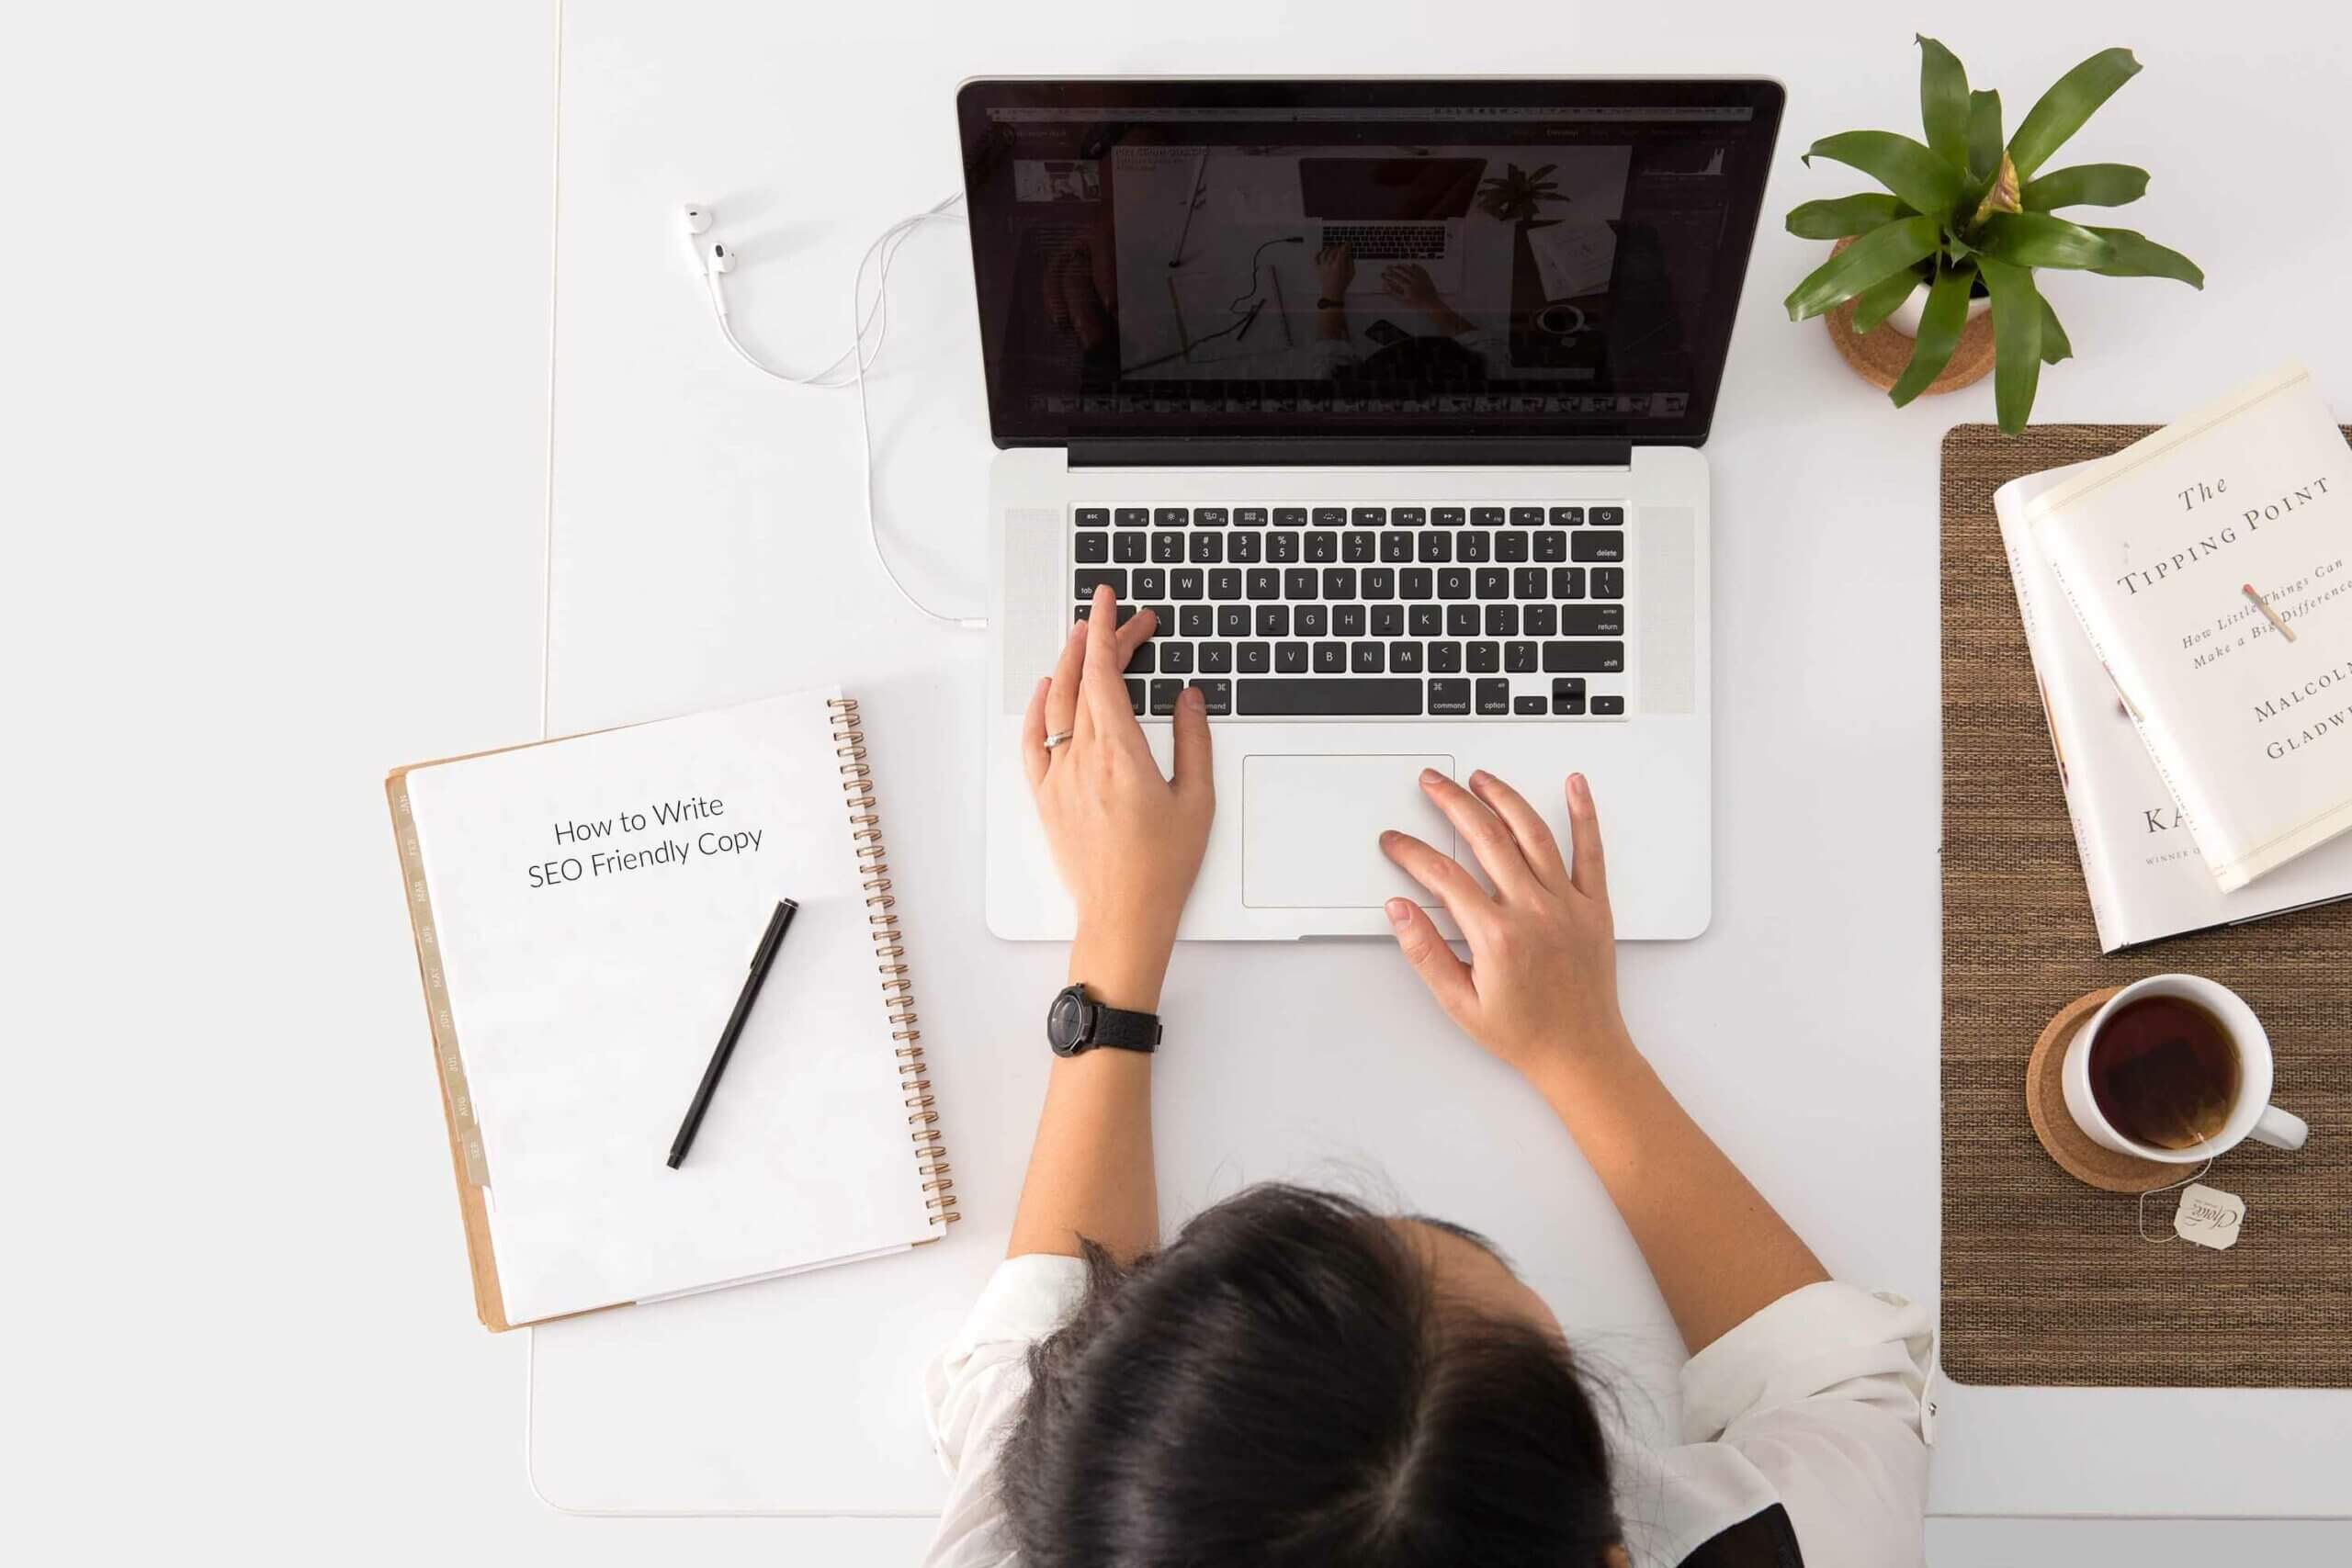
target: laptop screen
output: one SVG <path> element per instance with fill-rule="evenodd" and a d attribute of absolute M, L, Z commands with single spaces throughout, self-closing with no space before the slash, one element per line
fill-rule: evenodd
<path fill-rule="evenodd" d="M 991 427 L 1000 445 L 1216 438 L 1620 440 L 1692 445 L 1707 434 L 1768 174 L 1783 95 L 1769 81 L 971 81 L 958 96 Z"/>

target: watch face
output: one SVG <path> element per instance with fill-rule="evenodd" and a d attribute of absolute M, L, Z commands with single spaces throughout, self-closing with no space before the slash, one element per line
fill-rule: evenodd
<path fill-rule="evenodd" d="M 1084 1041 L 1087 1030 L 1089 1005 L 1079 987 L 1071 987 L 1057 994 L 1049 1010 L 1048 1022 L 1048 1041 L 1053 1050 L 1062 1055 L 1069 1055 Z"/>

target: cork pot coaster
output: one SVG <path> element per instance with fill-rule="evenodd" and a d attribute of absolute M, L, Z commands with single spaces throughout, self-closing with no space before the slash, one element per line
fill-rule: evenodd
<path fill-rule="evenodd" d="M 1865 334 L 1852 331 L 1853 300 L 1849 300 L 1827 312 L 1823 318 L 1837 350 L 1856 372 L 1882 389 L 1891 389 L 1907 366 L 1915 348 L 1915 339 L 1884 323 Z M 1981 379 L 1994 368 L 1996 342 L 1990 310 L 1967 321 L 1951 360 L 1922 395 L 1934 395 L 1956 390 Z M 1833 255 L 1852 242 L 1843 239 L 1833 249 Z"/>
<path fill-rule="evenodd" d="M 2088 993 L 2066 1005 L 2044 1026 L 2030 1053 L 2026 1074 L 2027 1107 L 2036 1136 L 2047 1153 L 2064 1170 L 2090 1186 L 2116 1192 L 2141 1193 L 2178 1181 L 2188 1168 L 2119 1154 L 2095 1142 L 2076 1124 L 2065 1102 L 2062 1074 L 2069 1043 L 2092 1017 L 2121 987 L 2109 987 Z"/>

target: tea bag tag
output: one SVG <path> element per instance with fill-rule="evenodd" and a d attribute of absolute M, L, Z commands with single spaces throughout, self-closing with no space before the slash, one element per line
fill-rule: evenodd
<path fill-rule="evenodd" d="M 2236 1243 L 2245 1214 L 2245 1201 L 2236 1196 L 2194 1181 L 2183 1189 L 2174 1222 L 2175 1232 L 2180 1238 L 2214 1249 L 2226 1249 Z"/>

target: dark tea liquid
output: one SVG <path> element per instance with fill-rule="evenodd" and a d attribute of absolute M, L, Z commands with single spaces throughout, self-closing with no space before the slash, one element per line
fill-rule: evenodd
<path fill-rule="evenodd" d="M 2143 1145 L 2166 1149 L 2187 1148 L 2220 1134 L 2237 1098 L 2241 1067 L 2235 1045 L 2221 1020 L 2198 1003 L 2175 996 L 2150 996 L 2131 1002 L 2111 1015 L 2091 1045 L 2088 1062 L 2089 1087 L 2098 1110 L 2117 1131 Z"/>

